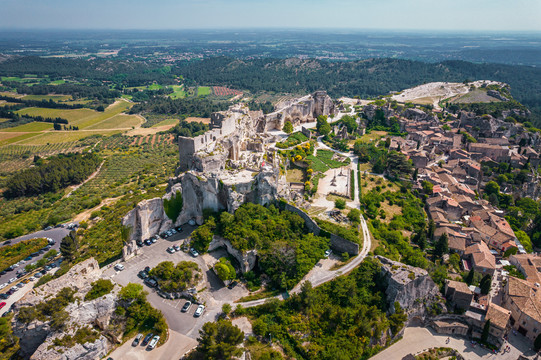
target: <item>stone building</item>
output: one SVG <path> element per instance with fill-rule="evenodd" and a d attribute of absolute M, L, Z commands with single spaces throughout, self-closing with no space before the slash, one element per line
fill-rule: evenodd
<path fill-rule="evenodd" d="M 450 280 L 446 280 L 445 289 L 445 297 L 454 305 L 460 309 L 466 310 L 469 308 L 474 296 L 473 292 L 471 291 L 466 283 Z"/>

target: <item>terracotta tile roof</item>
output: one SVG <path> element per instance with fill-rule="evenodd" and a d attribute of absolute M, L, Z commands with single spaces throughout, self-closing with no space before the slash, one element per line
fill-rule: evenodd
<path fill-rule="evenodd" d="M 488 247 L 484 242 L 480 242 L 470 246 L 465 249 L 465 255 L 471 255 L 472 263 L 475 266 L 482 267 L 488 269 L 495 269 L 496 265 L 495 258 L 490 251 Z"/>
<path fill-rule="evenodd" d="M 485 319 L 491 321 L 491 325 L 495 325 L 501 329 L 505 329 L 509 320 L 511 312 L 508 310 L 500 306 L 493 303 L 489 303 L 488 308 Z"/>
<path fill-rule="evenodd" d="M 524 280 L 509 276 L 507 288 L 509 298 L 516 304 L 520 311 L 539 323 L 541 323 L 541 302 L 539 294 L 541 290 L 534 285 Z"/>
<path fill-rule="evenodd" d="M 456 251 L 465 251 L 466 247 L 466 239 L 461 237 L 450 236 L 448 242 L 448 248 Z"/>
<path fill-rule="evenodd" d="M 448 287 L 453 289 L 457 292 L 468 294 L 472 294 L 472 292 L 469 288 L 467 284 L 463 282 L 460 282 L 452 280 L 446 280 L 446 283 Z"/>

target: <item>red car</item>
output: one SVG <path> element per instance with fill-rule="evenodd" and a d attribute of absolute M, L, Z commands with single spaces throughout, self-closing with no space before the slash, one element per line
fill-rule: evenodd
<path fill-rule="evenodd" d="M 1 302 L 0 305 L 0 309 L 2 309 L 6 304 L 6 302 Z"/>

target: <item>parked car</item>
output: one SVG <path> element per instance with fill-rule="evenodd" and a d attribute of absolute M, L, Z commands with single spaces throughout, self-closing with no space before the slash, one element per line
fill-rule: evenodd
<path fill-rule="evenodd" d="M 4 288 L 9 284 L 6 283 L 2 283 L 4 284 L 0 284 L 0 290 Z"/>
<path fill-rule="evenodd" d="M 144 280 L 145 279 L 149 276 L 148 273 L 142 270 L 143 271 L 139 271 L 138 276 L 140 278 Z"/>
<path fill-rule="evenodd" d="M 136 240 L 136 242 L 137 246 L 142 247 L 144 244 L 142 240 L 140 239 Z"/>
<path fill-rule="evenodd" d="M 11 240 L 8 240 L 4 242 L 3 245 L 6 245 L 11 244 Z"/>
<path fill-rule="evenodd" d="M 175 251 L 174 247 L 168 247 L 166 251 L 171 254 L 173 254 Z"/>
<path fill-rule="evenodd" d="M 239 284 L 238 283 L 237 281 L 233 281 L 228 285 L 228 289 L 232 289 Z"/>
<path fill-rule="evenodd" d="M 173 248 L 176 249 L 174 250 L 178 252 L 182 250 L 181 249 L 179 245 L 174 245 Z"/>
<path fill-rule="evenodd" d="M 52 226 L 48 226 L 43 230 L 47 231 L 53 229 L 53 227 Z"/>
<path fill-rule="evenodd" d="M 186 301 L 186 302 L 183 306 L 181 310 L 181 312 L 187 312 L 191 306 L 193 304 L 189 301 Z"/>
<path fill-rule="evenodd" d="M 7 299 L 9 298 L 10 294 L 6 293 L 2 293 L 1 295 L 0 293 L 0 299 Z"/>
<path fill-rule="evenodd" d="M 144 283 L 148 286 L 153 288 L 157 286 L 158 284 L 156 280 L 152 278 L 146 278 L 144 281 Z"/>
<path fill-rule="evenodd" d="M 144 269 L 145 272 L 149 273 L 151 269 L 149 266 L 146 266 Z"/>
<path fill-rule="evenodd" d="M 2 270 L 0 273 L 0 275 L 5 275 L 7 272 L 7 270 Z"/>
<path fill-rule="evenodd" d="M 9 278 L 8 284 L 10 284 L 16 281 L 18 279 L 16 278 L 11 278 L 10 280 Z"/>
<path fill-rule="evenodd" d="M 200 317 L 203 313 L 205 309 L 205 306 L 201 304 L 197 307 L 197 308 L 195 312 L 194 313 L 194 317 Z"/>
<path fill-rule="evenodd" d="M 118 264 L 114 266 L 114 269 L 118 271 L 121 271 L 125 269 L 124 265 L 120 264 Z"/>
<path fill-rule="evenodd" d="M 141 344 L 142 346 L 146 346 L 152 338 L 153 337 L 153 333 L 149 333 L 143 340 Z"/>
<path fill-rule="evenodd" d="M 40 273 L 36 273 L 34 276 L 34 277 L 39 278 L 41 278 L 43 275 Z"/>
<path fill-rule="evenodd" d="M 18 288 L 21 288 L 25 286 L 25 284 L 21 282 L 16 285 Z"/>
<path fill-rule="evenodd" d="M 6 304 L 6 302 L 0 302 L 0 309 L 2 309 Z"/>
<path fill-rule="evenodd" d="M 156 243 L 157 241 L 157 239 L 153 237 L 154 238 L 150 238 L 151 243 Z"/>
<path fill-rule="evenodd" d="M 148 246 L 152 245 L 152 243 L 150 239 L 146 239 L 144 242 L 145 245 Z"/>
<path fill-rule="evenodd" d="M 332 252 L 332 251 L 331 249 L 327 249 L 324 254 L 325 257 L 329 257 Z"/>
<path fill-rule="evenodd" d="M 34 281 L 37 279 L 33 276 L 32 276 L 27 280 Z"/>
<path fill-rule="evenodd" d="M 143 334 L 141 333 L 139 333 L 135 338 L 132 343 L 132 346 L 135 347 L 137 346 L 143 337 Z"/>
<path fill-rule="evenodd" d="M 156 336 L 153 337 L 148 346 L 148 349 L 151 350 L 155 348 L 158 343 L 158 342 L 160 338 L 160 337 L 156 335 Z"/>
<path fill-rule="evenodd" d="M 177 226 L 179 227 L 176 227 L 176 229 L 178 232 L 182 232 L 183 230 L 181 226 Z"/>
<path fill-rule="evenodd" d="M 193 257 L 197 257 L 199 254 L 193 247 L 192 249 L 191 247 L 190 252 Z"/>

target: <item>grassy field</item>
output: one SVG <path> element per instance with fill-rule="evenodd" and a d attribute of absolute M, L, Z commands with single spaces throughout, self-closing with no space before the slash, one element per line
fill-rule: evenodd
<path fill-rule="evenodd" d="M 184 98 L 186 97 L 186 93 L 184 90 L 184 86 L 182 85 L 174 85 L 170 86 L 174 91 L 173 93 L 169 94 L 169 97 L 172 99 L 179 99 Z"/>
<path fill-rule="evenodd" d="M 210 95 L 211 93 L 211 88 L 207 86 L 199 86 L 197 89 L 197 96 L 203 96 Z"/>
<path fill-rule="evenodd" d="M 501 100 L 492 97 L 488 95 L 486 89 L 480 89 L 478 88 L 465 94 L 451 101 L 453 103 L 474 103 L 495 102 L 500 102 Z"/>
<path fill-rule="evenodd" d="M 158 127 L 170 125 L 175 125 L 179 123 L 179 121 L 180 120 L 171 118 L 172 119 L 167 119 L 162 121 L 158 123 L 153 125 L 152 127 Z"/>
<path fill-rule="evenodd" d="M 57 101 L 65 101 L 72 100 L 72 96 L 70 95 L 27 95 L 21 98 L 24 100 L 30 100 L 43 101 L 41 100 L 50 101 L 48 100 Z"/>
<path fill-rule="evenodd" d="M 40 122 L 33 122 L 11 128 L 1 129 L 0 132 L 39 132 L 49 130 L 53 128 L 53 124 L 52 123 Z"/>

